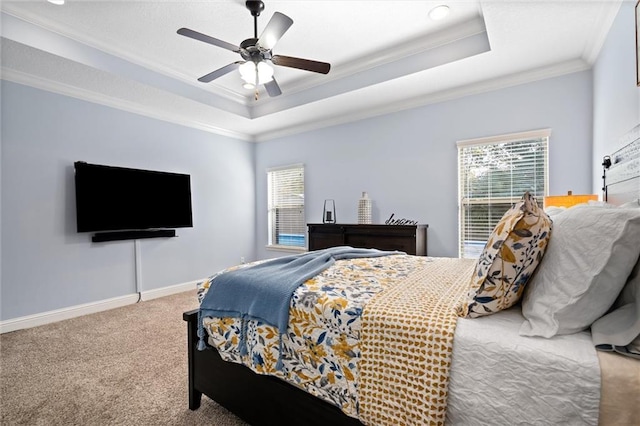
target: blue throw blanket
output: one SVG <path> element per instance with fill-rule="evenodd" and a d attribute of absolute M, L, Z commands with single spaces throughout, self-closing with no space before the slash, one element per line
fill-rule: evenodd
<path fill-rule="evenodd" d="M 242 319 L 240 342 L 240 354 L 246 354 L 246 319 L 258 320 L 278 328 L 280 336 L 287 331 L 291 295 L 299 285 L 330 267 L 337 260 L 355 258 L 376 257 L 404 253 L 396 251 L 382 251 L 375 249 L 363 249 L 343 246 L 278 258 L 253 266 L 224 273 L 214 278 L 200 306 L 198 334 L 200 338 L 198 349 L 202 350 L 206 347 L 204 326 L 201 320 L 205 317 L 229 317 Z M 282 367 L 279 359 L 277 369 Z"/>

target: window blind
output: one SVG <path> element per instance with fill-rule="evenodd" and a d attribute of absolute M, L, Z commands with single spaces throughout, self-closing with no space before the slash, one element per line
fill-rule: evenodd
<path fill-rule="evenodd" d="M 306 226 L 304 214 L 304 168 L 302 164 L 267 170 L 268 178 L 268 225 L 269 231 L 268 246 L 300 247 L 304 248 L 306 244 Z"/>
<path fill-rule="evenodd" d="M 458 142 L 459 198 L 459 256 L 466 258 L 477 258 L 481 253 L 493 229 L 506 211 L 528 191 L 537 198 L 541 207 L 544 196 L 548 195 L 548 149 L 549 129 L 531 132 L 464 141 Z"/>

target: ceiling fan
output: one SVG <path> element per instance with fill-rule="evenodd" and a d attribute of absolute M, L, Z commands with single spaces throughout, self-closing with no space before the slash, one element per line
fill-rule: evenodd
<path fill-rule="evenodd" d="M 207 83 L 239 68 L 242 79 L 246 82 L 243 87 L 255 89 L 257 99 L 257 86 L 263 84 L 269 96 L 274 97 L 282 93 L 280 88 L 273 75 L 273 69 L 269 64 L 299 69 L 324 74 L 328 74 L 331 64 L 307 59 L 272 54 L 272 50 L 275 45 L 293 23 L 292 19 L 276 11 L 258 38 L 257 25 L 257 18 L 264 9 L 264 3 L 260 1 L 249 0 L 244 4 L 254 18 L 254 37 L 245 40 L 238 46 L 187 28 L 181 28 L 176 32 L 181 35 L 220 47 L 240 54 L 243 60 L 234 62 L 216 70 L 199 78 L 200 82 Z"/>

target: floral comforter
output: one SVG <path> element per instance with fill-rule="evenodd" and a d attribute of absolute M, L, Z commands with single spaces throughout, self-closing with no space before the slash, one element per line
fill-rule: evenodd
<path fill-rule="evenodd" d="M 241 331 L 241 320 L 232 318 L 205 318 L 204 323 L 209 336 L 209 344 L 218 349 L 223 360 L 243 364 L 259 374 L 275 375 L 340 408 L 349 416 L 358 417 L 359 409 L 357 388 L 358 384 L 358 366 L 361 356 L 360 342 L 363 310 L 368 301 L 376 294 L 431 262 L 434 258 L 401 255 L 344 260 L 337 261 L 333 266 L 301 285 L 294 293 L 291 300 L 289 326 L 286 335 L 282 336 L 283 368 L 277 371 L 276 366 L 279 356 L 279 341 L 277 328 L 255 321 L 247 321 L 247 355 L 241 356 L 238 345 Z M 199 284 L 199 301 L 203 298 L 210 282 L 217 274 Z M 256 264 L 251 263 L 228 269 L 219 273 Z"/>

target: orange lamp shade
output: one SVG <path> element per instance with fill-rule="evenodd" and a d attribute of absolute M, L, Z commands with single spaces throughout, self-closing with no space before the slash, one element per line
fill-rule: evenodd
<path fill-rule="evenodd" d="M 568 191 L 568 195 L 552 196 L 548 196 L 544 198 L 544 207 L 556 206 L 559 207 L 570 207 L 579 204 L 586 203 L 592 200 L 597 201 L 599 196 L 594 194 L 578 195 L 573 195 L 572 191 Z"/>

